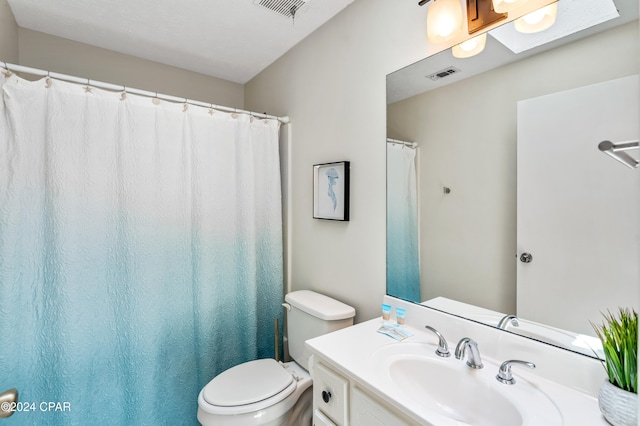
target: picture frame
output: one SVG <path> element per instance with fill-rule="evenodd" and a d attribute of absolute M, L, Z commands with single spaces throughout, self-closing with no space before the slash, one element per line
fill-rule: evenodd
<path fill-rule="evenodd" d="M 313 191 L 314 195 L 313 218 L 318 219 L 341 221 L 349 221 L 350 175 L 350 161 L 340 161 L 336 162 L 317 164 L 313 165 Z"/>

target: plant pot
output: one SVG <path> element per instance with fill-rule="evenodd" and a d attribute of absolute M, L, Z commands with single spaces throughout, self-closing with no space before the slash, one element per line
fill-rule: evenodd
<path fill-rule="evenodd" d="M 611 424 L 615 426 L 638 426 L 637 418 L 638 414 L 638 395 L 620 388 L 612 384 L 607 379 L 600 388 L 598 400 L 599 407 L 606 420 Z"/>

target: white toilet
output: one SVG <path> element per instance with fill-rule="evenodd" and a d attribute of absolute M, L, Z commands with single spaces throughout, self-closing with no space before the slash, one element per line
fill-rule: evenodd
<path fill-rule="evenodd" d="M 272 359 L 263 359 L 247 362 L 228 369 L 217 376 L 206 385 L 199 393 L 197 419 L 203 426 L 218 425 L 235 426 L 266 425 L 311 426 L 312 408 L 311 378 L 308 372 L 309 353 L 304 349 L 306 340 L 352 325 L 355 309 L 341 302 L 312 291 L 303 290 L 290 293 L 285 296 L 287 315 L 287 329 L 289 353 L 294 362 L 280 363 Z"/>

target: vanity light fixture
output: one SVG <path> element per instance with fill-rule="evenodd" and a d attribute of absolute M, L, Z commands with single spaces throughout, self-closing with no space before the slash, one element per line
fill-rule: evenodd
<path fill-rule="evenodd" d="M 523 33 L 534 33 L 544 31 L 553 25 L 556 19 L 558 7 L 557 1 L 556 2 L 528 14 L 514 21 L 514 26 L 517 31 Z"/>
<path fill-rule="evenodd" d="M 457 58 L 468 58 L 476 55 L 483 51 L 486 44 L 487 34 L 486 32 L 481 34 L 452 47 L 451 51 L 453 56 Z"/>
<path fill-rule="evenodd" d="M 441 43 L 450 40 L 458 35 L 463 30 L 463 15 L 461 6 L 459 0 L 434 0 L 429 8 L 427 18 L 427 36 L 429 41 L 433 43 Z M 421 0 L 419 4 L 422 5 L 430 0 Z"/>
<path fill-rule="evenodd" d="M 461 34 L 464 28 L 461 0 L 421 0 L 417 3 L 421 6 L 431 1 L 427 16 L 427 37 L 430 42 L 436 44 L 445 42 L 450 40 Z M 487 27 L 507 18 L 507 14 L 494 11 L 493 0 L 466 0 L 467 12 L 467 33 L 470 35 L 480 31 Z M 515 1 L 513 0 L 502 0 L 505 1 Z M 514 0 L 519 2 L 523 0 Z"/>

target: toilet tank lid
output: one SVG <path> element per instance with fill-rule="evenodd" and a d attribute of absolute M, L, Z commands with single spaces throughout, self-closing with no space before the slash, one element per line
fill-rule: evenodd
<path fill-rule="evenodd" d="M 301 290 L 285 294 L 285 301 L 296 308 L 316 317 L 323 320 L 340 320 L 354 317 L 356 312 L 354 308 L 341 302 L 327 296 L 308 290 Z"/>

